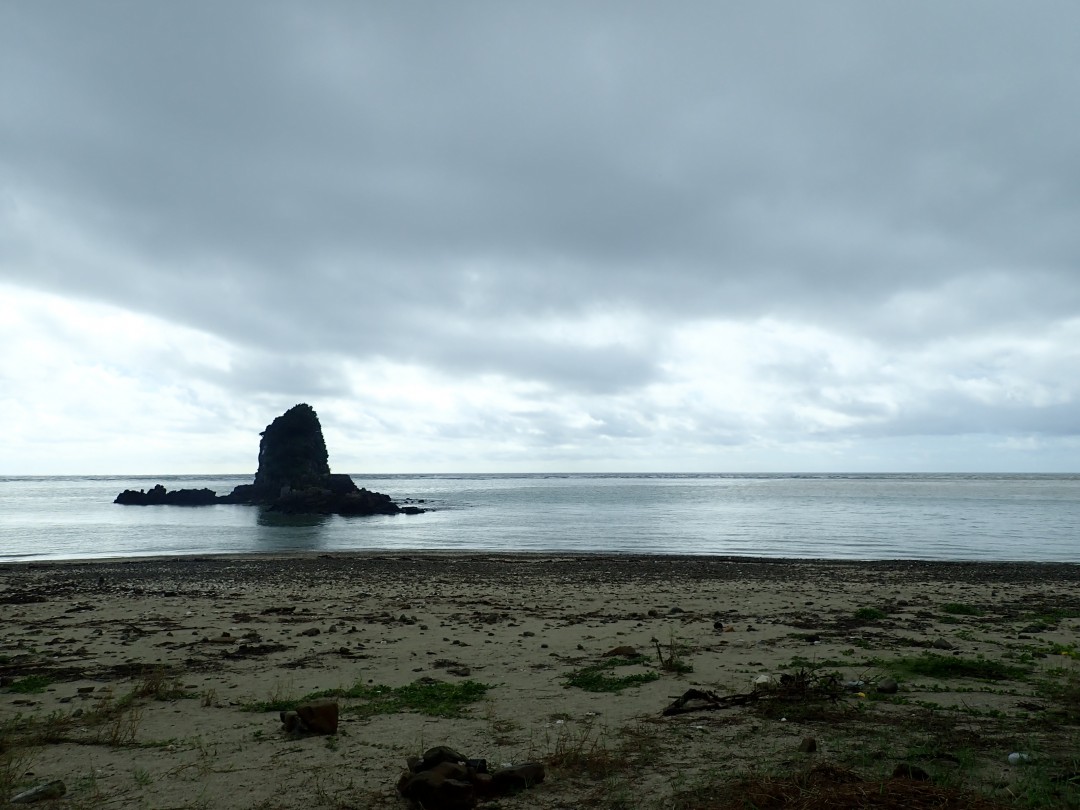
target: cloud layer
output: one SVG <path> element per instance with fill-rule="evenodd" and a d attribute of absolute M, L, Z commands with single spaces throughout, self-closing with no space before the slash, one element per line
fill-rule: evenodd
<path fill-rule="evenodd" d="M 0 12 L 0 335 L 4 340 L 0 415 L 14 428 L 0 472 L 210 471 L 251 467 L 244 436 L 296 401 L 312 401 L 339 445 L 337 466 L 356 470 L 499 469 L 1075 469 L 1080 341 L 1080 157 L 1075 149 L 1080 75 L 1075 3 L 795 4 L 761 6 L 470 2 L 442 8 L 335 2 L 120 3 L 4 5 Z M 123 432 L 135 426 L 155 441 L 128 443 Z"/>

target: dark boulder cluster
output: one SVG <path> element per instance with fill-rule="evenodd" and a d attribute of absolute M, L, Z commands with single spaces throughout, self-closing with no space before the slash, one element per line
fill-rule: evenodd
<path fill-rule="evenodd" d="M 212 504 L 218 502 L 218 497 L 214 491 L 207 488 L 197 489 L 184 489 L 169 491 L 161 484 L 157 484 L 148 491 L 125 490 L 113 501 L 118 504 L 129 505 L 164 505 L 199 506 Z"/>
<path fill-rule="evenodd" d="M 414 757 L 407 761 L 408 768 L 398 780 L 399 794 L 425 810 L 470 810 L 482 801 L 489 801 L 530 788 L 544 780 L 546 773 L 543 763 L 529 763 L 488 771 L 486 759 L 468 759 L 451 748 L 439 745 L 425 752 L 422 758 Z"/>
<path fill-rule="evenodd" d="M 425 511 L 417 506 L 398 506 L 389 496 L 357 487 L 349 475 L 331 473 L 326 445 L 316 412 L 308 404 L 298 404 L 274 420 L 261 434 L 258 469 L 253 483 L 235 487 L 229 495 L 219 496 L 210 489 L 185 489 L 169 491 L 159 484 L 147 491 L 124 490 L 113 502 L 125 505 L 167 505 L 200 506 L 218 503 L 258 505 L 274 511 L 293 514 L 389 515 L 402 513 L 415 514 Z"/>

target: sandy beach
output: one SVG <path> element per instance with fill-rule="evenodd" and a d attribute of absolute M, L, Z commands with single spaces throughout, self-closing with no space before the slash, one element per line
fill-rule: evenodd
<path fill-rule="evenodd" d="M 677 557 L 486 555 L 415 553 L 128 560 L 0 565 L 0 723 L 5 797 L 54 780 L 64 781 L 63 807 L 197 808 L 406 807 L 394 788 L 407 758 L 442 744 L 495 767 L 531 761 L 545 762 L 547 778 L 527 792 L 491 803 L 499 807 L 713 807 L 755 784 L 807 773 L 844 772 L 880 785 L 903 763 L 926 772 L 934 789 L 975 801 L 1030 807 L 1033 789 L 1073 807 L 1077 797 L 1080 567 L 1072 565 L 897 562 L 865 563 Z M 278 710 L 313 694 L 335 697 L 342 712 L 337 735 L 283 733 Z M 714 705 L 666 717 L 663 709 L 692 688 L 719 698 L 755 694 L 743 705 Z M 800 675 L 798 695 L 786 687 Z"/>

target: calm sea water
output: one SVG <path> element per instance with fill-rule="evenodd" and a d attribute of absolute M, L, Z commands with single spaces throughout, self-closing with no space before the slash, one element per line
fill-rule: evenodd
<path fill-rule="evenodd" d="M 219 505 L 201 508 L 116 506 L 111 501 L 120 490 L 162 483 L 168 488 L 207 487 L 223 494 L 252 476 L 94 477 L 0 477 L 0 561 L 155 555 L 409 549 L 744 555 L 774 557 L 856 559 L 1010 560 L 1080 562 L 1080 475 L 657 475 L 441 475 L 353 476 L 358 483 L 397 499 L 423 499 L 432 510 L 424 515 L 362 518 L 278 516 L 252 507 Z"/>

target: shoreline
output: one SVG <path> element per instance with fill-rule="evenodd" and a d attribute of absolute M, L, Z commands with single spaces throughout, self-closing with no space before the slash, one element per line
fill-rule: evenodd
<path fill-rule="evenodd" d="M 609 552 L 499 552 L 439 550 L 300 551 L 235 554 L 164 555 L 0 562 L 0 577 L 23 571 L 85 571 L 99 577 L 103 571 L 137 574 L 168 573 L 195 576 L 226 568 L 231 571 L 241 563 L 249 574 L 257 578 L 285 563 L 299 572 L 333 573 L 349 566 L 363 565 L 368 571 L 412 568 L 419 572 L 435 567 L 475 572 L 501 566 L 528 569 L 541 576 L 556 573 L 641 575 L 677 577 L 693 580 L 728 579 L 738 576 L 791 576 L 794 571 L 833 569 L 886 573 L 907 578 L 927 577 L 933 580 L 1025 582 L 1049 581 L 1080 581 L 1080 562 L 969 560 L 796 558 L 717 555 L 613 553 Z"/>

